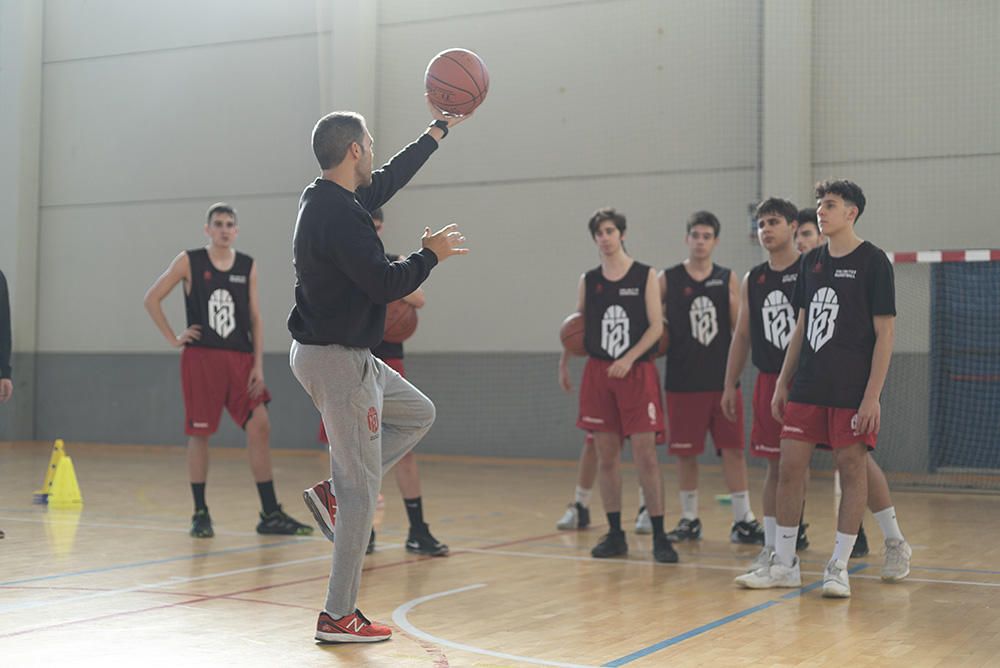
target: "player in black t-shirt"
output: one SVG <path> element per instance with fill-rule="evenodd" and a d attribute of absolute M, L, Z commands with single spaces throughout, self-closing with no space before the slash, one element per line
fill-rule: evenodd
<path fill-rule="evenodd" d="M 739 283 L 730 269 L 712 263 L 711 255 L 719 240 L 720 224 L 715 214 L 699 210 L 687 220 L 685 238 L 690 254 L 685 261 L 661 272 L 659 279 L 670 343 L 667 353 L 665 385 L 669 430 L 669 453 L 677 456 L 682 516 L 676 528 L 670 532 L 670 540 L 699 540 L 702 528 L 698 513 L 698 456 L 704 451 L 706 434 L 711 433 L 714 447 L 721 458 L 724 478 L 731 493 L 733 517 L 730 538 L 733 543 L 764 544 L 764 532 L 750 508 L 746 462 L 744 455 L 745 441 L 741 398 L 738 402 L 736 420 L 725 419 L 720 405 L 728 352 L 739 305 Z"/>
<path fill-rule="evenodd" d="M 805 254 L 817 247 L 826 243 L 827 239 L 819 228 L 815 208 L 803 208 L 798 211 L 798 224 L 795 234 L 795 243 L 799 253 Z M 862 524 L 859 528 L 858 534 L 850 558 L 859 558 L 869 554 L 869 547 L 867 537 Z M 838 475 L 835 495 L 839 496 L 839 476 Z M 872 459 L 869 466 L 878 467 L 877 463 Z M 870 475 L 869 484 L 873 484 L 873 479 Z M 879 468 L 880 475 L 884 480 L 884 476 Z M 827 448 L 823 444 L 818 447 Z"/>
<path fill-rule="evenodd" d="M 772 409 L 775 419 L 783 421 L 778 495 L 776 551 L 771 563 L 750 574 L 743 585 L 752 588 L 801 587 L 799 561 L 795 554 L 795 540 L 804 482 L 813 449 L 818 442 L 831 446 L 843 489 L 834 551 L 823 575 L 823 596 L 841 598 L 850 596 L 847 564 L 866 503 L 883 509 L 874 513 L 886 537 L 886 553 L 881 578 L 892 583 L 908 576 L 911 550 L 900 531 L 890 499 L 869 499 L 870 493 L 878 493 L 880 485 L 869 486 L 870 471 L 868 449 L 874 449 L 881 424 L 880 397 L 888 371 L 894 338 L 895 296 L 892 266 L 882 250 L 858 237 L 853 229 L 866 204 L 862 189 L 851 181 L 827 181 L 816 184 L 817 216 L 828 243 L 809 252 L 801 261 L 793 305 L 799 316 L 774 393 Z"/>
<path fill-rule="evenodd" d="M 144 305 L 157 327 L 172 347 L 181 349 L 182 388 L 186 412 L 185 431 L 188 436 L 188 467 L 195 509 L 190 535 L 200 538 L 212 537 L 214 532 L 205 499 L 209 438 L 217 429 L 223 405 L 238 425 L 246 431 L 248 456 L 262 505 L 257 532 L 264 534 L 309 535 L 314 530 L 285 514 L 275 496 L 269 444 L 270 426 L 266 404 L 270 399 L 263 376 L 263 329 L 257 289 L 257 268 L 252 258 L 233 249 L 239 231 L 236 210 L 224 203 L 216 203 L 208 210 L 205 231 L 211 242 L 206 247 L 180 253 L 145 294 Z M 180 335 L 175 335 L 160 304 L 178 284 L 183 282 L 188 326 Z"/>
<path fill-rule="evenodd" d="M 601 264 L 580 277 L 576 310 L 584 316 L 584 343 L 588 356 L 581 384 L 578 427 L 593 433 L 599 462 L 599 479 L 602 500 L 610 529 L 591 553 L 596 559 L 626 555 L 628 549 L 621 523 L 621 480 L 620 463 L 623 437 L 630 437 L 635 465 L 649 511 L 653 536 L 653 555 L 656 562 L 677 562 L 677 555 L 664 531 L 662 485 L 654 435 L 663 429 L 663 412 L 657 369 L 650 357 L 662 334 L 662 313 L 654 269 L 632 259 L 625 251 L 623 244 L 626 227 L 626 217 L 612 208 L 595 211 L 587 225 L 600 254 Z M 572 391 L 567 365 L 568 355 L 564 349 L 559 364 L 559 381 L 565 391 Z"/>

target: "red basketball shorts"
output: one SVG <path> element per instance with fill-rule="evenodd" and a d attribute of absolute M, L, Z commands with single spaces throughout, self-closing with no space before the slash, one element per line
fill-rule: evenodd
<path fill-rule="evenodd" d="M 794 402 L 787 402 L 784 412 L 784 422 L 781 434 L 782 440 L 792 440 L 815 444 L 828 444 L 832 450 L 863 442 L 869 450 L 874 449 L 877 442 L 877 433 L 857 434 L 855 428 L 857 421 L 857 410 L 853 409 L 821 406 Z"/>
<path fill-rule="evenodd" d="M 192 436 L 209 436 L 217 431 L 223 407 L 225 407 L 236 424 L 244 428 L 255 408 L 270 401 L 271 397 L 266 388 L 255 398 L 250 397 L 247 387 L 254 360 L 252 354 L 224 349 L 190 346 L 186 346 L 181 355 L 181 372 L 182 390 L 185 408 L 185 434 Z"/>
<path fill-rule="evenodd" d="M 730 449 L 743 449 L 745 440 L 745 432 L 743 422 L 742 394 L 737 390 L 737 422 L 730 422 L 724 415 L 721 408 L 722 392 L 666 392 L 666 398 L 670 437 L 668 453 L 679 456 L 700 455 L 704 450 L 706 433 L 710 433 L 717 450 Z"/>
<path fill-rule="evenodd" d="M 623 437 L 650 432 L 659 432 L 664 430 L 663 412 L 658 373 L 655 365 L 648 360 L 635 363 L 624 378 L 610 378 L 607 372 L 612 362 L 588 357 L 584 371 L 580 391 L 578 427 L 586 431 L 619 433 Z"/>
<path fill-rule="evenodd" d="M 760 372 L 757 377 L 754 388 L 752 402 L 753 413 L 750 446 L 750 451 L 753 456 L 777 460 L 780 456 L 780 447 L 782 424 L 774 419 L 771 409 L 771 401 L 777 384 L 778 374 Z"/>

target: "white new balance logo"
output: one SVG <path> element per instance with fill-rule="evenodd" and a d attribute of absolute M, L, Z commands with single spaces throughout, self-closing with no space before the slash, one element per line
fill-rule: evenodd
<path fill-rule="evenodd" d="M 358 633 L 362 631 L 366 625 L 364 621 L 359 618 L 360 617 L 355 616 L 346 623 L 346 629 L 351 632 Z"/>
<path fill-rule="evenodd" d="M 830 287 L 821 287 L 813 296 L 809 309 L 808 326 L 806 335 L 809 342 L 814 351 L 818 351 L 833 337 L 837 318 L 839 311 L 839 302 L 836 292 Z"/>

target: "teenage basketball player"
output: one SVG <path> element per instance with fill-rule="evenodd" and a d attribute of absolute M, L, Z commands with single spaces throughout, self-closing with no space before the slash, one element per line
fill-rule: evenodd
<path fill-rule="evenodd" d="M 181 252 L 145 294 L 144 305 L 154 323 L 172 347 L 181 348 L 181 377 L 186 416 L 185 431 L 188 436 L 188 468 L 195 509 L 190 534 L 199 538 L 213 537 L 214 531 L 205 498 L 209 437 L 217 431 L 223 405 L 238 425 L 246 431 L 249 460 L 262 505 L 257 532 L 263 534 L 308 535 L 314 530 L 288 516 L 278 503 L 275 494 L 269 448 L 270 426 L 266 405 L 271 398 L 264 381 L 263 366 L 263 326 L 260 314 L 257 286 L 257 267 L 252 258 L 233 249 L 239 231 L 236 210 L 224 203 L 216 203 L 208 211 L 205 231 L 210 240 L 207 247 Z M 183 283 L 188 327 L 176 336 L 160 305 L 178 283 Z"/>
<path fill-rule="evenodd" d="M 598 472 L 602 500 L 610 530 L 591 551 L 593 558 L 606 558 L 626 555 L 628 549 L 621 523 L 621 481 L 620 462 L 623 436 L 630 438 L 636 468 L 649 510 L 653 531 L 653 556 L 657 562 L 674 563 L 678 557 L 663 529 L 662 484 L 656 452 L 655 433 L 664 429 L 658 373 L 650 357 L 662 333 L 662 314 L 654 270 L 628 256 L 623 245 L 626 228 L 626 217 L 612 208 L 595 211 L 587 225 L 600 254 L 601 264 L 580 277 L 576 310 L 584 315 L 584 343 L 588 356 L 581 385 L 578 427 L 593 432 L 599 461 Z M 559 362 L 560 383 L 567 392 L 572 391 L 567 365 L 568 355 L 564 349 Z"/>
<path fill-rule="evenodd" d="M 730 342 L 739 307 L 739 284 L 731 270 L 712 263 L 712 254 L 719 241 L 720 224 L 716 216 L 706 211 L 698 211 L 686 223 L 686 241 L 690 254 L 685 261 L 661 272 L 659 282 L 665 305 L 670 338 L 667 355 L 665 385 L 669 430 L 669 453 L 678 456 L 678 474 L 682 515 L 677 527 L 669 533 L 672 541 L 700 540 L 703 525 L 698 517 L 698 457 L 704 450 L 706 432 L 711 432 L 714 445 L 721 457 L 724 477 L 732 498 L 733 523 L 729 538 L 734 543 L 763 544 L 764 533 L 750 508 L 746 462 L 744 456 L 744 433 L 742 399 L 737 391 L 735 420 L 726 419 L 720 405 Z"/>
<path fill-rule="evenodd" d="M 851 596 L 847 565 L 867 501 L 887 538 L 882 580 L 896 582 L 909 575 L 911 550 L 900 531 L 882 471 L 873 472 L 867 450 L 874 449 L 881 424 L 880 397 L 888 371 L 894 339 L 895 297 L 892 265 L 882 250 L 855 235 L 855 225 L 867 204 L 860 186 L 848 180 L 820 182 L 816 187 L 818 222 L 829 243 L 812 250 L 801 261 L 793 302 L 798 317 L 771 403 L 774 418 L 783 422 L 777 505 L 777 531 L 775 553 L 770 563 L 747 575 L 741 584 L 751 588 L 800 587 L 801 579 L 795 539 L 805 477 L 813 449 L 818 442 L 831 446 L 843 489 L 834 550 L 823 576 L 823 596 L 842 598 Z"/>
<path fill-rule="evenodd" d="M 750 451 L 752 456 L 763 458 L 768 465 L 763 492 L 764 547 L 754 562 L 751 571 L 768 561 L 774 550 L 776 525 L 776 496 L 781 424 L 774 420 L 769 406 L 773 390 L 795 322 L 791 305 L 800 257 L 793 244 L 797 212 L 793 203 L 777 198 L 769 198 L 760 203 L 755 211 L 759 242 L 768 253 L 768 260 L 755 267 L 744 277 L 740 295 L 740 310 L 729 351 L 721 408 L 728 419 L 735 421 L 738 416 L 739 381 L 749 353 L 758 372 L 753 393 L 753 412 Z M 809 544 L 801 521 L 796 549 L 805 549 Z"/>

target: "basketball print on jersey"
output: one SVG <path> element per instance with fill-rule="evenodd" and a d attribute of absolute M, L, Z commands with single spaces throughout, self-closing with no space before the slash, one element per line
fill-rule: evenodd
<path fill-rule="evenodd" d="M 822 287 L 817 290 L 810 303 L 807 333 L 807 337 L 813 350 L 818 351 L 833 337 L 837 318 L 839 311 L 839 301 L 835 289 L 828 287 Z"/>
<path fill-rule="evenodd" d="M 766 296 L 761 310 L 764 339 L 780 350 L 786 350 L 794 327 L 794 311 L 785 294 L 780 290 L 774 290 Z"/>
<path fill-rule="evenodd" d="M 707 296 L 699 296 L 693 301 L 689 312 L 692 337 L 704 346 L 708 347 L 714 339 L 718 333 L 718 320 L 716 308 L 712 301 Z"/>
<path fill-rule="evenodd" d="M 630 340 L 629 319 L 624 308 L 618 305 L 611 305 L 606 309 L 601 322 L 601 347 L 612 359 L 616 359 L 627 350 Z"/>
<path fill-rule="evenodd" d="M 235 303 L 231 295 L 227 290 L 220 288 L 211 293 L 208 303 L 208 313 L 209 325 L 223 340 L 233 332 L 236 326 Z"/>

